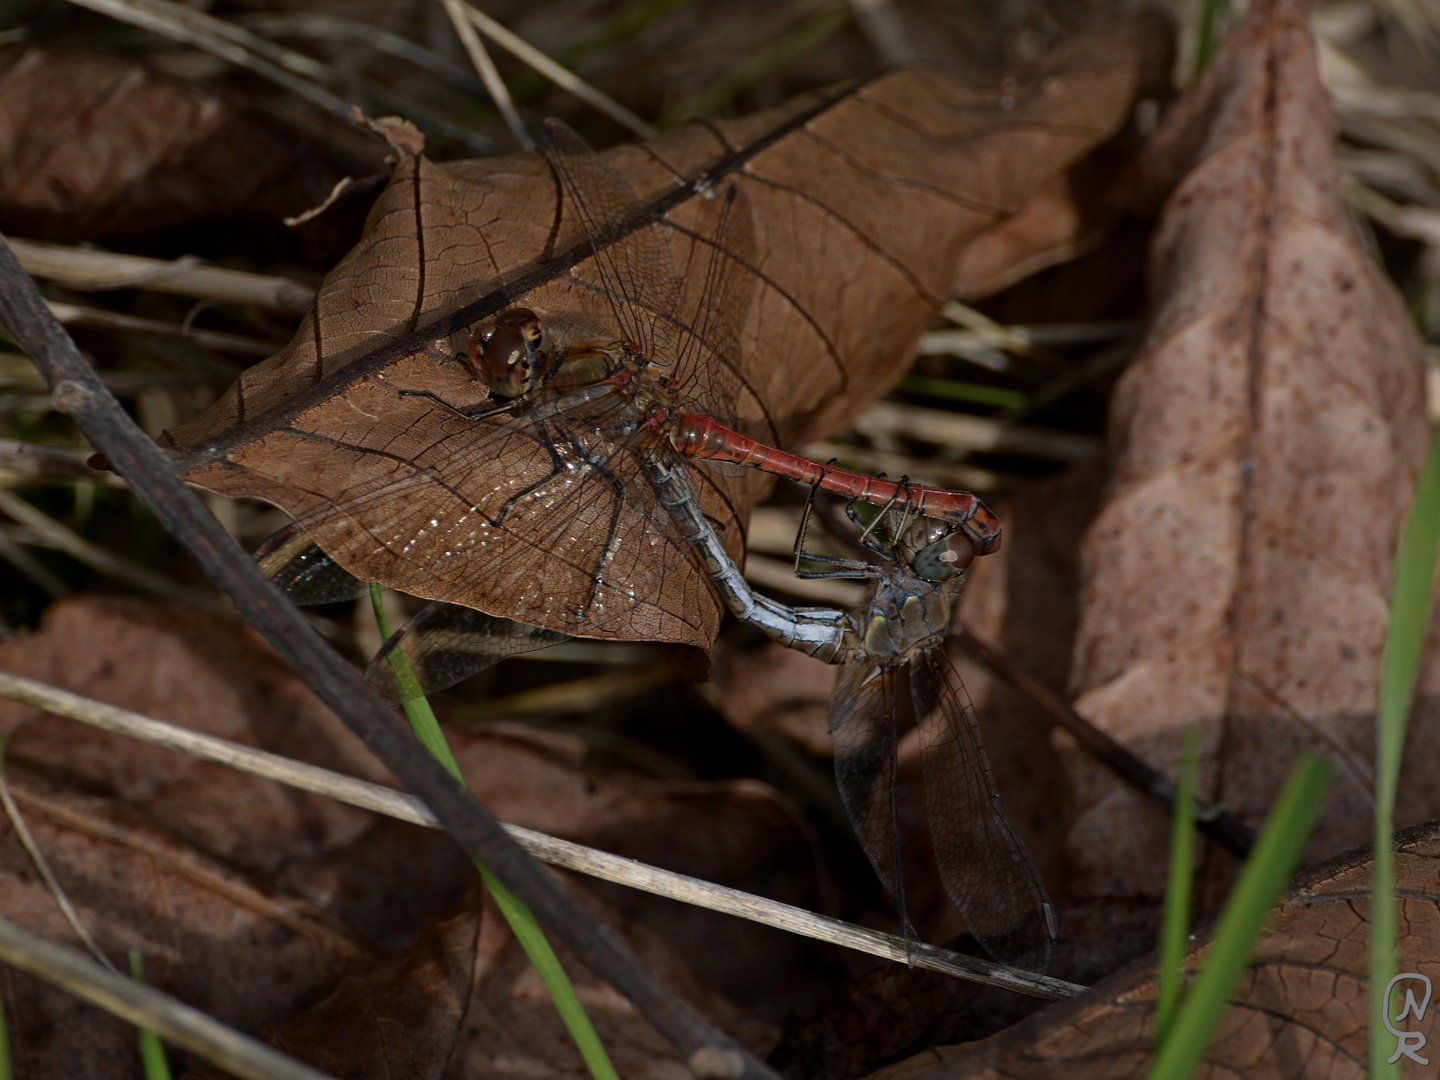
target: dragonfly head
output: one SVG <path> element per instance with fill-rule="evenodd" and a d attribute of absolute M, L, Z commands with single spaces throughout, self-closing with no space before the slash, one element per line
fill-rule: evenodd
<path fill-rule="evenodd" d="M 961 576 L 970 565 L 976 556 L 975 546 L 963 533 L 933 519 L 921 518 L 912 526 L 903 541 L 900 555 L 913 569 L 917 577 L 931 582 L 942 582 Z"/>
<path fill-rule="evenodd" d="M 534 312 L 525 308 L 512 308 L 499 313 L 492 321 L 478 325 L 471 333 L 468 353 L 470 366 L 475 376 L 486 384 L 497 397 L 515 398 L 533 388 L 542 374 L 539 348 L 542 335 L 538 318 Z"/>

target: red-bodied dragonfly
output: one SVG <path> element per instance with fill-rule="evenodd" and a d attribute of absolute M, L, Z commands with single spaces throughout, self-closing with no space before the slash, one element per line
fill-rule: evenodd
<path fill-rule="evenodd" d="M 942 644 L 974 550 L 969 539 L 950 524 L 889 507 L 865 520 L 854 501 L 846 508 L 873 562 L 811 553 L 802 550 L 810 506 L 796 543 L 797 573 L 802 578 L 854 578 L 870 582 L 868 602 L 828 659 L 845 665 L 829 704 L 837 784 L 857 835 L 877 874 L 905 913 L 904 886 L 898 826 L 897 735 L 918 726 L 927 815 L 935 863 L 948 896 L 961 912 L 971 933 L 993 956 L 1024 969 L 1044 971 L 1058 933 L 1054 912 L 1036 867 L 1000 797 L 975 710 Z"/>
<path fill-rule="evenodd" d="M 815 488 L 795 543 L 796 571 L 801 578 L 853 578 L 870 582 L 868 601 L 860 611 L 790 607 L 752 592 L 709 525 L 679 470 L 656 468 L 654 478 L 663 498 L 735 616 L 775 640 L 844 667 L 829 707 L 837 783 L 858 838 L 882 882 L 897 900 L 908 933 L 898 828 L 897 739 L 903 729 L 918 725 L 932 847 L 942 883 L 977 940 L 997 959 L 1029 970 L 1044 971 L 1058 933 L 1054 911 L 1035 865 L 999 795 L 975 711 L 943 646 L 951 614 L 977 551 L 974 543 L 953 523 L 916 515 L 903 507 L 914 502 L 904 494 L 879 510 L 851 501 L 846 514 L 861 530 L 859 540 L 871 560 L 850 559 L 807 552 L 804 547 Z"/>
<path fill-rule="evenodd" d="M 733 182 L 711 200 L 710 257 L 682 282 L 661 233 L 649 228 L 609 240 L 609 231 L 644 208 L 628 185 L 563 128 L 552 125 L 548 158 L 595 255 L 567 277 L 564 287 L 526 295 L 527 307 L 510 307 L 471 329 L 467 348 L 441 360 L 461 367 L 484 394 L 476 404 L 464 404 L 450 375 L 446 393 L 394 386 L 401 396 L 430 399 L 446 412 L 446 434 L 460 426 L 467 456 L 502 463 L 501 480 L 479 480 L 437 435 L 433 452 L 376 466 L 374 482 L 354 485 L 331 515 L 354 511 L 350 550 L 381 547 L 412 576 L 480 583 L 504 615 L 564 633 L 604 636 L 625 609 L 647 603 L 674 624 L 684 621 L 704 587 L 700 581 L 666 588 L 694 567 L 683 539 L 656 497 L 654 469 L 686 461 L 691 487 L 702 490 L 708 508 L 738 522 L 744 514 L 737 470 L 717 473 L 710 463 L 729 457 L 741 464 L 810 479 L 814 467 L 769 445 L 778 431 L 737 357 L 756 279 L 750 216 Z M 905 499 L 909 508 L 957 522 L 982 552 L 999 546 L 998 521 L 973 495 L 918 487 L 898 489 L 843 470 L 829 470 L 822 482 L 847 494 L 882 502 Z M 441 515 L 415 509 L 418 484 L 445 493 L 450 509 Z M 731 425 L 738 412 L 767 438 L 750 442 Z M 430 596 L 450 600 L 471 587 L 437 584 Z M 596 335 L 593 324 L 603 316 L 611 336 Z"/>

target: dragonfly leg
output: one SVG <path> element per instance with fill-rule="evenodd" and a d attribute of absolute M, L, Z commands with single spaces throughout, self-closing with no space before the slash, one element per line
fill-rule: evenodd
<path fill-rule="evenodd" d="M 824 479 L 822 474 L 822 479 L 813 485 L 805 506 L 800 527 L 797 532 L 793 550 L 795 562 L 794 571 L 797 577 L 803 579 L 870 579 L 876 576 L 875 568 L 862 561 L 806 551 L 805 544 L 816 499 Z M 809 570 L 801 565 L 805 562 L 815 565 L 836 567 L 831 570 Z M 827 465 L 835 464 L 833 457 Z"/>
<path fill-rule="evenodd" d="M 511 411 L 513 402 L 496 403 L 494 398 L 486 398 L 486 408 L 468 411 L 457 407 L 447 402 L 431 391 L 401 390 L 398 396 L 425 398 L 446 411 L 462 419 L 473 421 L 497 414 Z"/>

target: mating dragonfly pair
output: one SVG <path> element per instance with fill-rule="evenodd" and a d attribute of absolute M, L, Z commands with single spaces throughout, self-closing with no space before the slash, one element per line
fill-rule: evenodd
<path fill-rule="evenodd" d="M 653 230 L 617 234 L 616 226 L 643 209 L 630 187 L 563 129 L 551 127 L 547 156 L 588 236 L 594 259 L 571 283 L 608 299 L 619 337 L 590 337 L 542 311 L 512 307 L 472 330 L 463 355 L 433 354 L 436 364 L 462 364 L 490 396 L 467 413 L 438 398 L 434 403 L 484 433 L 470 451 L 502 458 L 514 437 L 544 448 L 551 466 L 533 479 L 482 494 L 468 509 L 493 534 L 556 535 L 571 549 L 595 552 L 589 597 L 562 608 L 531 581 L 508 619 L 438 603 L 424 609 L 388 643 L 370 673 L 378 688 L 389 688 L 388 649 L 403 648 L 427 691 L 449 685 L 493 663 L 568 639 L 602 597 L 625 593 L 616 568 L 646 558 L 638 549 L 619 559 L 621 507 L 637 508 L 653 530 L 692 554 L 735 617 L 782 643 L 844 667 L 830 707 L 837 783 L 863 848 L 906 919 L 897 820 L 896 743 L 902 728 L 918 725 L 932 843 L 942 880 L 973 934 L 998 960 L 1043 971 L 1054 945 L 1056 920 L 1038 874 L 997 791 L 975 713 L 941 645 L 970 560 L 999 547 L 999 520 L 972 494 L 874 478 L 809 461 L 745 437 L 725 423 L 742 389 L 735 360 L 748 302 L 734 285 L 740 268 L 755 264 L 742 194 L 733 180 L 722 196 L 695 327 L 680 320 L 681 290 L 666 247 Z M 695 488 L 716 461 L 763 470 L 847 496 L 867 559 L 842 559 L 805 552 L 805 527 L 795 541 L 799 575 L 868 580 L 870 596 L 861 612 L 791 607 L 752 592 L 704 512 Z M 261 565 L 300 604 L 358 595 L 366 588 L 310 542 L 302 520 L 261 549 Z M 386 480 L 360 497 L 404 517 L 405 483 Z M 592 507 L 614 506 L 608 533 Z M 577 524 L 581 508 L 598 538 Z"/>

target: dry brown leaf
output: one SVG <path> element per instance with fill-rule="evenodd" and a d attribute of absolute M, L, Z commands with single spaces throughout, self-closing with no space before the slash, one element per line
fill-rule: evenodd
<path fill-rule="evenodd" d="M 389 774 L 250 629 L 237 621 L 172 605 L 133 598 L 86 596 L 62 600 L 48 609 L 42 631 L 16 635 L 0 644 L 0 668 L 186 727 L 378 782 L 386 782 Z M 0 698 L 0 730 L 11 733 L 8 756 L 91 791 L 112 795 L 165 821 L 177 836 L 220 858 L 254 868 L 273 868 L 288 860 L 309 858 L 349 843 L 374 824 L 371 814 L 218 765 L 114 735 Z"/>
<path fill-rule="evenodd" d="M 1367 1031 L 1370 859 L 1364 850 L 1337 858 L 1301 877 L 1270 923 L 1195 1076 L 1199 1080 L 1241 1076 L 1255 1080 L 1365 1077 Z M 877 1080 L 923 1075 L 931 1080 L 968 1077 L 1074 1077 L 1080 1080 L 1141 1076 L 1149 1063 L 1154 1036 L 1155 962 L 1153 955 L 1096 985 L 1086 995 L 1053 1007 L 994 1038 L 962 1050 L 932 1069 L 933 1058 L 876 1074 Z M 1440 826 L 1433 822 L 1396 836 L 1396 887 L 1400 900 L 1397 972 L 1416 972 L 1440 982 L 1440 894 L 1436 888 L 1436 867 L 1440 852 Z M 1433 1075 L 1433 1052 L 1421 1052 L 1432 1060 L 1429 1069 L 1402 1059 L 1401 1075 L 1418 1078 Z M 1425 1033 L 1434 1048 L 1433 1012 L 1417 1024 L 1413 1017 L 1402 1026 Z M 1185 962 L 1192 972 L 1203 964 L 1208 942 L 1194 945 Z M 1421 987 L 1414 981 L 1407 985 L 1420 997 Z"/>
<path fill-rule="evenodd" d="M 647 505 L 648 484 L 629 453 L 608 459 L 616 484 L 590 483 L 581 495 L 544 494 L 507 507 L 509 494 L 554 475 L 551 455 L 531 428 L 507 417 L 470 421 L 441 405 L 474 409 L 486 394 L 462 366 L 435 356 L 464 349 L 466 329 L 451 325 L 440 342 L 415 341 L 363 362 L 370 351 L 489 297 L 480 313 L 522 300 L 555 327 L 608 342 L 616 337 L 614 314 L 598 291 L 594 258 L 553 262 L 584 237 L 570 198 L 543 157 L 533 154 L 440 166 L 412 153 L 397 139 L 398 163 L 360 245 L 330 274 L 302 331 L 283 353 L 247 373 L 209 412 L 169 434 L 188 479 L 219 492 L 268 498 L 302 521 L 318 542 L 352 573 L 408 591 L 583 636 L 671 641 L 709 649 L 721 607 L 665 514 Z M 1028 197 L 1117 130 L 1166 47 L 1158 21 L 1148 19 L 1076 40 L 1024 69 L 973 84 L 923 68 L 892 72 L 853 88 L 825 107 L 817 94 L 744 119 L 694 126 L 601 155 L 647 201 L 674 194 L 679 180 L 732 161 L 703 197 L 689 197 L 610 246 L 608 256 L 643 276 L 668 253 L 684 285 L 667 319 L 705 340 L 674 372 L 697 400 L 775 444 L 801 443 L 839 430 L 886 388 L 955 286 L 960 257 L 975 235 L 1022 210 Z M 700 308 L 724 189 L 741 190 L 744 224 L 720 239 L 739 344 L 732 360 L 713 350 L 725 336 Z M 697 486 L 732 555 L 741 555 L 749 504 L 766 482 L 696 468 Z M 630 214 L 619 195 L 601 192 L 595 211 L 606 225 Z M 546 265 L 554 277 L 501 298 L 492 291 Z"/>
<path fill-rule="evenodd" d="M 280 218 L 317 204 L 355 165 L 317 143 L 258 116 L 246 107 L 179 78 L 106 54 L 75 49 L 11 46 L 0 50 L 0 230 L 22 236 L 65 242 L 123 242 L 185 225 L 207 224 L 239 214 L 279 227 Z"/>
<path fill-rule="evenodd" d="M 973 300 L 988 297 L 1046 268 L 1074 259 L 1101 244 L 1122 207 L 1115 184 L 1118 152 L 1106 145 L 1055 177 L 1030 198 L 1021 212 L 987 230 L 974 240 L 960 257 L 954 288 L 956 297 Z"/>
<path fill-rule="evenodd" d="M 827 711 L 840 669 L 796 650 L 772 642 L 744 651 L 726 647 L 723 641 L 716 645 L 715 687 L 718 692 L 717 706 L 730 726 L 747 734 L 778 734 L 797 742 L 810 755 L 827 758 L 834 754 Z"/>
<path fill-rule="evenodd" d="M 345 980 L 334 994 L 271 1036 L 283 1050 L 339 1076 L 401 1076 L 417 1078 L 506 1077 L 585 1077 L 589 1076 L 538 976 L 513 937 L 490 896 L 476 886 L 459 912 L 430 924 L 409 951 L 366 975 Z M 676 1052 L 620 995 L 581 966 L 563 945 L 554 946 L 618 1072 L 626 1078 L 680 1080 L 691 1075 Z M 671 989 L 762 1055 L 774 1042 L 774 1029 L 750 1018 L 698 982 L 675 953 L 642 927 L 622 920 L 579 887 L 576 891 Z"/>
<path fill-rule="evenodd" d="M 13 763 L 6 765 L 6 780 L 24 819 L 86 930 L 115 965 L 124 971 L 128 948 L 142 950 L 147 982 L 230 1024 L 246 1030 L 282 1022 L 329 990 L 341 976 L 368 967 L 373 957 L 338 923 L 302 900 L 267 895 L 234 871 L 176 839 L 164 825 L 117 802 L 63 788 Z M 134 1027 L 12 968 L 0 980 L 17 1077 L 131 1078 L 141 1076 Z M 72 945 L 79 945 L 8 822 L 0 826 L 0 889 L 5 916 L 32 931 Z"/>
<path fill-rule="evenodd" d="M 1203 730 L 1202 792 L 1257 827 L 1298 751 L 1311 748 L 1335 762 L 1335 779 L 1305 857 L 1309 863 L 1365 840 L 1370 822 L 1372 725 L 1393 551 L 1426 440 L 1422 352 L 1399 295 L 1356 238 L 1334 167 L 1332 113 L 1317 74 L 1304 3 L 1297 0 L 1259 2 L 1159 128 L 1145 159 L 1145 180 L 1164 207 L 1151 252 L 1152 326 L 1141 353 L 1117 387 L 1111 412 L 1111 490 L 1082 545 L 1084 583 L 1072 681 L 1080 711 L 1158 768 L 1174 771 L 1183 725 L 1198 720 Z M 1067 757 L 1080 811 L 1066 838 L 1076 894 L 1158 895 L 1163 891 L 1167 825 L 1164 813 L 1072 749 Z M 1410 778 L 1409 808 L 1433 817 L 1440 805 L 1434 773 Z M 1416 717 L 1409 751 L 1419 760 L 1434 760 L 1440 724 Z M 1210 865 L 1211 905 L 1230 868 Z"/>

